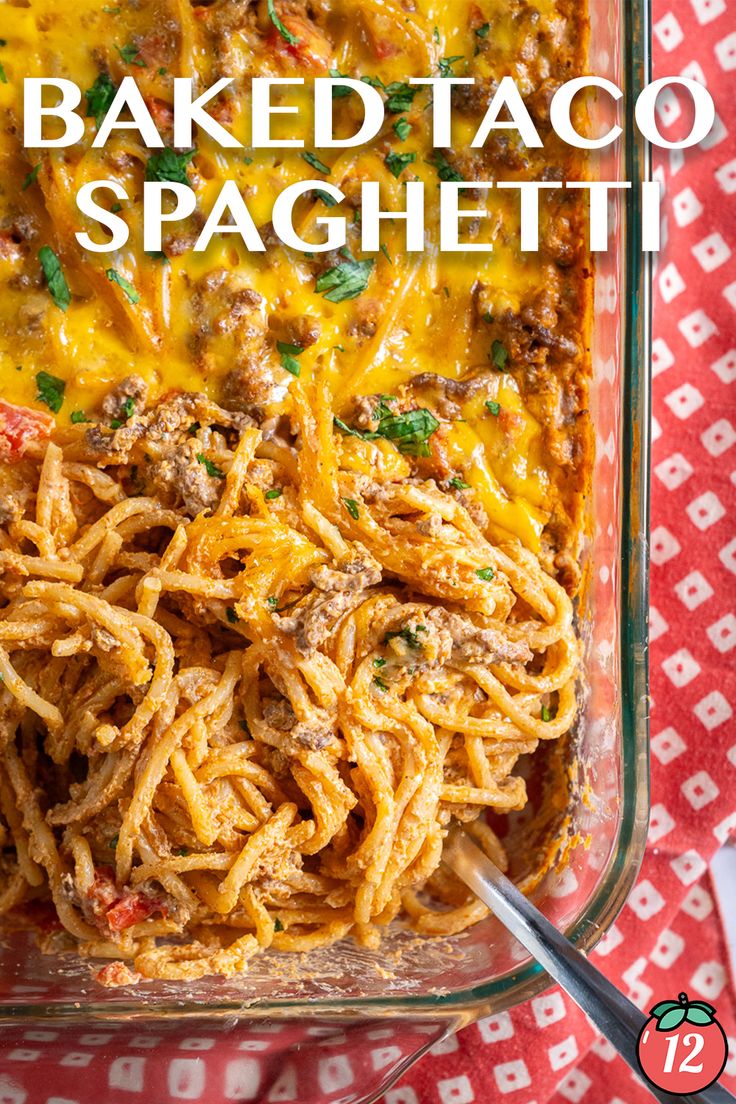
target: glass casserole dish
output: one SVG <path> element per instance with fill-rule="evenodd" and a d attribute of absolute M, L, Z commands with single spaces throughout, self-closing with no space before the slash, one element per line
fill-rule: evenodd
<path fill-rule="evenodd" d="M 556 823 L 536 823 L 528 814 L 516 817 L 506 841 L 511 855 L 535 853 L 565 822 L 566 861 L 541 876 L 531 897 L 581 948 L 590 948 L 609 927 L 627 896 L 643 853 L 648 812 L 646 642 L 647 602 L 649 283 L 648 259 L 640 251 L 639 182 L 647 177 L 647 153 L 632 124 L 636 93 L 649 79 L 649 17 L 647 1 L 589 0 L 591 26 L 589 70 L 612 80 L 625 91 L 625 134 L 594 169 L 601 179 L 632 181 L 632 187 L 612 209 L 610 250 L 597 256 L 592 348 L 591 412 L 597 440 L 586 602 L 579 619 L 586 645 L 587 694 L 565 765 L 572 775 L 567 808 Z M 530 998 L 548 985 L 548 978 L 491 918 L 454 939 L 428 941 L 397 932 L 375 952 L 345 944 L 297 959 L 263 956 L 246 977 L 181 984 L 155 982 L 134 996 L 95 986 L 85 963 L 43 957 L 25 937 L 7 934 L 0 945 L 0 1015 L 4 1046 L 35 1047 L 27 1038 L 38 1034 L 39 1062 L 53 1059 L 37 1026 L 53 1027 L 53 1046 L 97 1025 L 101 1044 L 114 1056 L 136 1050 L 130 1036 L 162 1039 L 161 1069 L 167 1069 L 166 1042 L 184 1035 L 252 1053 L 241 1067 L 241 1099 L 364 1102 L 383 1091 L 415 1059 L 446 1032 Z M 214 1098 L 223 1087 L 208 1086 Z"/>

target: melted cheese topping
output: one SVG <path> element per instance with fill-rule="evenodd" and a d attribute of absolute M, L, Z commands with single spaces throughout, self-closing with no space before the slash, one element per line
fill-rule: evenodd
<path fill-rule="evenodd" d="M 585 258 L 580 250 L 563 271 L 549 255 L 519 253 L 518 197 L 512 192 L 462 196 L 462 207 L 487 206 L 491 216 L 480 221 L 477 240 L 493 242 L 493 253 L 444 255 L 437 250 L 438 175 L 431 143 L 426 91 L 418 94 L 408 112 L 388 115 L 380 137 L 363 149 L 316 151 L 331 170 L 327 179 L 348 193 L 348 218 L 357 218 L 352 198 L 360 180 L 381 180 L 383 206 L 403 207 L 404 181 L 415 178 L 425 181 L 429 248 L 423 256 L 405 254 L 402 223 L 383 223 L 386 253 L 376 253 L 370 283 L 359 298 L 332 304 L 314 290 L 322 260 L 272 243 L 265 254 L 249 254 L 236 235 L 220 234 L 202 255 L 185 248 L 198 224 L 193 219 L 164 245 L 169 263 L 145 255 L 141 250 L 142 188 L 148 155 L 134 132 L 117 132 L 102 151 L 90 149 L 96 122 L 88 117 L 84 141 L 71 149 L 37 153 L 21 148 L 22 79 L 29 76 L 65 76 L 87 90 L 103 70 L 117 84 L 124 75 L 134 75 L 166 140 L 174 75 L 197 75 L 202 89 L 222 75 L 235 77 L 235 92 L 213 111 L 246 146 L 245 151 L 222 151 L 204 136 L 188 172 L 201 211 L 207 214 L 224 180 L 235 178 L 257 226 L 268 225 L 275 195 L 290 183 L 317 175 L 296 150 L 248 150 L 251 75 L 320 76 L 334 68 L 347 75 L 378 76 L 384 85 L 438 72 L 441 59 L 486 90 L 508 73 L 529 98 L 579 65 L 581 10 L 570 0 L 537 0 L 532 5 L 498 0 L 419 0 L 404 7 L 392 0 L 322 1 L 311 12 L 286 3 L 282 15 L 301 43 L 291 50 L 275 31 L 262 6 L 221 2 L 202 8 L 171 0 L 77 0 L 72 14 L 53 0 L 32 0 L 25 6 L 4 5 L 1 59 L 8 81 L 0 87 L 0 372 L 6 399 L 41 408 L 35 376 L 42 369 L 66 381 L 61 425 L 76 411 L 92 411 L 115 383 L 132 372 L 145 378 L 153 398 L 174 388 L 204 391 L 217 399 L 237 358 L 267 363 L 283 394 L 290 383 L 275 346 L 281 327 L 305 315 L 319 324 L 319 338 L 298 357 L 302 375 L 328 370 L 338 411 L 349 412 L 354 396 L 397 392 L 421 372 L 458 380 L 490 366 L 492 319 L 519 317 L 530 297 L 548 286 L 550 266 L 562 275 L 563 327 L 582 349 Z M 459 401 L 443 432 L 444 477 L 455 473 L 475 489 L 496 535 L 513 534 L 538 553 L 550 519 L 577 525 L 569 472 L 550 442 L 565 429 L 559 410 L 581 412 L 580 363 L 565 388 L 537 386 L 556 372 L 543 362 L 534 375 L 511 357 L 506 371 L 495 371 L 485 391 Z M 551 165 L 558 174 L 580 173 L 549 131 L 543 152 L 523 152 L 508 131 L 476 157 L 467 152 L 484 107 L 468 99 L 454 121 L 454 150 L 442 153 L 468 179 L 531 179 Z M 103 177 L 118 179 L 129 195 L 120 212 L 131 228 L 130 246 L 115 254 L 86 254 L 75 241 L 74 231 L 85 228 L 100 242 L 106 233 L 80 216 L 74 197 L 82 183 Z M 224 272 L 262 297 L 245 322 L 254 332 L 246 350 L 225 316 L 218 323 L 216 291 L 202 282 Z M 59 254 L 73 297 L 66 312 L 54 305 L 40 272 L 38 249 L 47 243 Z M 284 90 L 280 98 L 300 111 L 274 121 L 274 134 L 303 136 L 309 150 L 311 98 L 306 87 Z M 320 241 L 319 217 L 340 212 L 305 199 L 297 208 L 299 232 Z M 348 441 L 355 466 L 370 464 L 378 451 L 403 464 L 386 442 L 362 449 Z M 345 96 L 335 106 L 339 127 L 356 129 L 356 96 Z M 397 180 L 385 168 L 388 153 L 417 154 Z M 558 197 L 541 199 L 542 235 L 560 214 Z M 140 297 L 136 304 L 104 274 L 110 266 L 131 282 Z M 400 141 L 392 126 L 401 117 L 412 125 L 407 139 Z M 213 312 L 204 334 L 202 310 Z M 567 200 L 573 223 L 578 199 Z M 39 163 L 37 179 L 27 182 L 28 173 Z M 278 413 L 278 391 L 270 405 Z"/>

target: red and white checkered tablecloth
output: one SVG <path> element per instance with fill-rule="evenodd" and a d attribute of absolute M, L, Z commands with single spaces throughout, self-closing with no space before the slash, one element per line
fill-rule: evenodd
<path fill-rule="evenodd" d="M 652 811 L 648 849 L 641 875 L 619 919 L 595 951 L 595 962 L 643 1008 L 683 990 L 714 1003 L 729 1039 L 730 1057 L 722 1082 L 736 1092 L 736 997 L 708 868 L 712 855 L 736 828 L 736 320 L 736 95 L 736 0 L 655 0 L 655 76 L 681 73 L 707 83 L 720 115 L 701 149 L 659 157 L 656 171 L 665 184 L 666 244 L 659 258 L 655 297 L 651 654 L 652 670 Z M 384 1104 L 467 1104 L 492 1100 L 518 1104 L 646 1104 L 652 1097 L 561 991 L 553 989 L 524 1005 L 482 1021 L 439 1044 L 384 1096 Z M 134 1067 L 114 1052 L 102 1052 L 90 1034 L 76 1040 L 73 1054 L 61 1055 L 52 1083 L 35 1073 L 27 1048 L 0 1055 L 0 1104 L 90 1104 L 94 1100 L 146 1100 L 162 1104 L 146 1075 L 145 1038 Z M 218 1104 L 229 1058 L 215 1045 L 197 1054 L 198 1077 L 172 1088 L 171 1069 L 184 1058 L 157 1053 L 170 1069 L 166 1100 L 195 1099 Z M 676 126 L 677 102 L 671 100 L 665 123 Z"/>

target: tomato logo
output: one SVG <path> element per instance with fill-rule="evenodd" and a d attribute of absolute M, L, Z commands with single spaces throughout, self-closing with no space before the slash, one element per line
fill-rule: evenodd
<path fill-rule="evenodd" d="M 667 1000 L 657 1003 L 650 1011 L 650 1016 L 639 1035 L 637 1050 L 639 1064 L 645 1077 L 658 1088 L 676 1095 L 685 1095 L 701 1091 L 716 1081 L 723 1071 L 728 1055 L 728 1047 L 725 1033 L 715 1017 L 715 1007 L 703 1001 L 690 1001 L 685 993 L 680 993 L 677 1001 Z"/>

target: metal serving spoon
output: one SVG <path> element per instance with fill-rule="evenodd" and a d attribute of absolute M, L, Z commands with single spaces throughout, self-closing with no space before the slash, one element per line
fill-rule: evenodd
<path fill-rule="evenodd" d="M 465 882 L 546 971 L 575 1001 L 633 1070 L 641 1077 L 641 1071 L 636 1059 L 637 1041 L 647 1017 L 577 950 L 516 887 L 464 832 L 459 829 L 452 832 L 443 852 L 443 859 L 459 878 Z M 687 1095 L 672 1095 L 644 1082 L 654 1097 L 667 1104 L 736 1104 L 736 1098 L 716 1084 L 698 1093 Z"/>

